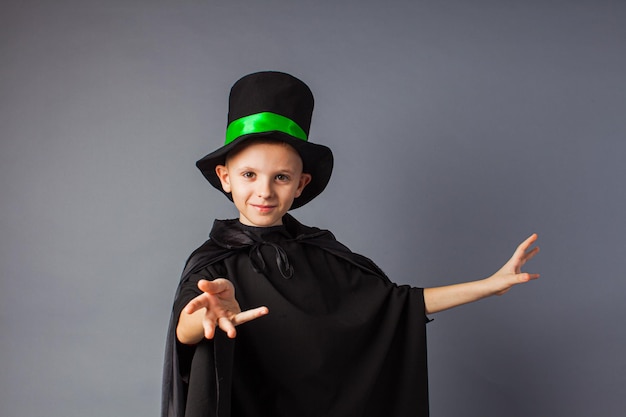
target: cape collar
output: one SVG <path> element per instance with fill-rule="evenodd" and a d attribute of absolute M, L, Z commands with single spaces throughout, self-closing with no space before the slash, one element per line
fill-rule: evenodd
<path fill-rule="evenodd" d="M 237 219 L 225 220 L 215 220 L 209 239 L 218 246 L 231 251 L 248 250 L 248 256 L 253 270 L 264 275 L 269 272 L 261 250 L 264 245 L 273 248 L 278 269 L 283 278 L 290 279 L 293 275 L 293 268 L 286 252 L 280 244 L 280 241 L 305 241 L 309 239 L 334 237 L 327 231 L 312 227 L 304 226 L 291 216 L 287 214 L 283 217 L 283 225 L 264 228 L 255 227 L 244 225 Z"/>
<path fill-rule="evenodd" d="M 303 240 L 317 238 L 327 236 L 332 239 L 335 239 L 329 231 L 303 225 L 290 215 L 286 214 L 283 218 L 283 225 L 279 226 L 264 228 L 247 226 L 240 223 L 239 219 L 221 220 L 215 220 L 210 235 L 210 239 L 216 244 L 226 249 L 232 250 L 241 249 L 252 246 L 261 242 L 268 242 L 263 238 L 271 233 L 278 233 L 283 235 L 286 240 Z"/>

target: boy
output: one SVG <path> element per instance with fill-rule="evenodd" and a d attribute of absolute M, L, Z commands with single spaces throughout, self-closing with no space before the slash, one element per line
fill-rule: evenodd
<path fill-rule="evenodd" d="M 305 226 L 286 213 L 314 199 L 328 185 L 333 163 L 331 149 L 307 141 L 314 99 L 306 84 L 286 73 L 262 72 L 245 76 L 231 88 L 226 144 L 196 163 L 209 182 L 233 201 L 239 212 L 238 220 L 215 221 L 209 240 L 193 253 L 187 263 L 176 295 L 169 334 L 164 377 L 163 416 L 395 416 L 428 416 L 425 324 L 427 315 L 509 290 L 512 285 L 538 278 L 537 274 L 521 273 L 521 267 L 538 252 L 535 234 L 522 243 L 508 262 L 495 275 L 482 280 L 444 287 L 423 289 L 394 285 L 372 261 L 347 249 L 327 231 Z"/>

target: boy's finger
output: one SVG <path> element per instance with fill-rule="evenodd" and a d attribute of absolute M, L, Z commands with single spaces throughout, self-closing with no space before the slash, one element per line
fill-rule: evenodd
<path fill-rule="evenodd" d="M 519 246 L 527 248 L 531 246 L 538 238 L 538 235 L 535 233 L 524 240 L 524 242 Z"/>
<path fill-rule="evenodd" d="M 210 339 L 214 337 L 217 324 L 213 321 L 206 318 L 203 320 L 204 334 L 205 338 Z"/>
<path fill-rule="evenodd" d="M 216 294 L 228 290 L 230 285 L 230 282 L 224 279 L 219 278 L 212 281 L 207 280 L 203 279 L 199 280 L 197 285 L 200 290 L 207 293 Z"/>
<path fill-rule="evenodd" d="M 198 296 L 193 299 L 185 306 L 184 311 L 188 314 L 192 314 L 202 308 L 206 307 L 208 303 L 206 299 L 206 296 L 207 295 L 203 294 Z"/>
<path fill-rule="evenodd" d="M 236 330 L 234 324 L 229 320 L 225 317 L 221 317 L 217 319 L 217 324 L 221 330 L 225 332 L 229 338 L 233 339 L 236 335 Z"/>
<path fill-rule="evenodd" d="M 533 234 L 521 243 L 517 248 L 515 252 L 514 257 L 519 257 L 523 256 L 530 246 L 535 243 L 538 237 L 537 234 Z"/>
<path fill-rule="evenodd" d="M 536 254 L 540 252 L 540 248 L 538 247 L 536 247 L 534 248 L 526 254 L 525 262 L 533 258 Z"/>
<path fill-rule="evenodd" d="M 253 309 L 247 310 L 237 314 L 232 321 L 235 326 L 245 323 L 268 314 L 270 310 L 264 306 Z"/>

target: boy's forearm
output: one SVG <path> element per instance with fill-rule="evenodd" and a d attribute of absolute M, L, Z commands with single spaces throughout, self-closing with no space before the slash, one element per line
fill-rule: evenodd
<path fill-rule="evenodd" d="M 470 303 L 495 294 L 496 292 L 489 284 L 487 280 L 479 280 L 464 283 L 446 286 L 429 288 L 424 288 L 424 301 L 427 314 L 435 313 L 465 304 Z"/>

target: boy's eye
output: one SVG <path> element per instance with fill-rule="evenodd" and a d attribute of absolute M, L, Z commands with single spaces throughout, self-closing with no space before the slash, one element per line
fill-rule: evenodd
<path fill-rule="evenodd" d="M 282 174 L 279 174 L 275 176 L 278 181 L 288 181 L 289 179 L 290 178 L 286 175 Z"/>
<path fill-rule="evenodd" d="M 254 177 L 254 173 L 252 172 L 245 172 L 241 175 L 245 178 L 252 178 Z"/>

